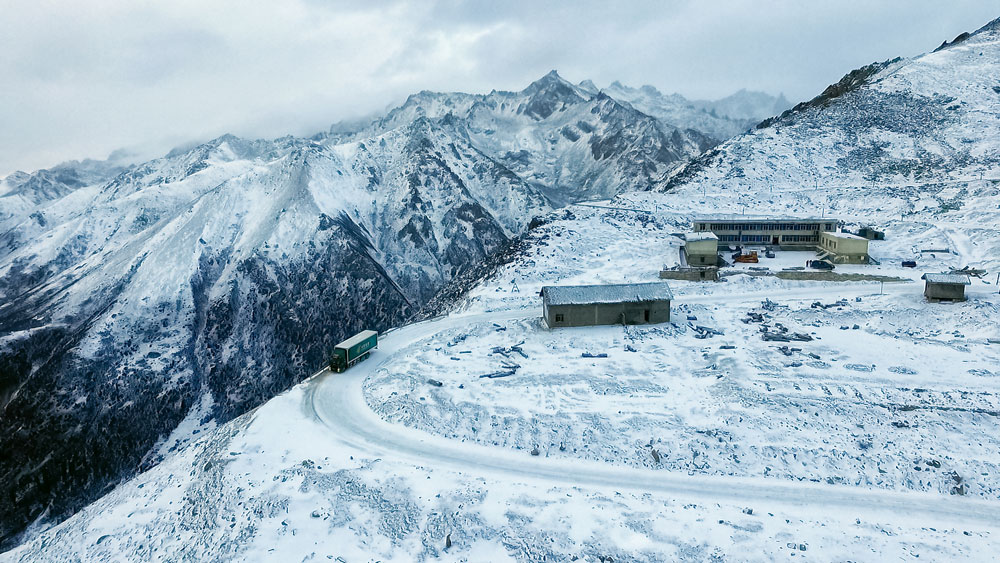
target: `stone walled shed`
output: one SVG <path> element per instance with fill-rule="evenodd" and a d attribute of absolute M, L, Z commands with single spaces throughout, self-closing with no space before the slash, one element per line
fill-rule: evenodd
<path fill-rule="evenodd" d="M 927 299 L 932 300 L 956 300 L 963 301 L 966 299 L 965 294 L 965 287 L 972 284 L 969 276 L 962 274 L 927 273 L 922 276 L 925 281 L 925 287 L 924 294 Z"/>
<path fill-rule="evenodd" d="M 640 324 L 669 322 L 672 294 L 667 283 L 657 282 L 652 283 L 568 286 L 546 286 L 542 288 L 543 313 L 546 323 L 550 328 L 563 327 L 621 324 Z"/>

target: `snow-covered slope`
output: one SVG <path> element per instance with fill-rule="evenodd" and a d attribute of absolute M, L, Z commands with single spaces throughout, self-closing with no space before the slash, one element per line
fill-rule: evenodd
<path fill-rule="evenodd" d="M 551 331 L 541 326 L 537 287 L 550 283 L 650 281 L 662 261 L 675 262 L 684 215 L 608 210 L 577 206 L 552 216 L 528 236 L 528 251 L 469 294 L 452 315 L 385 333 L 371 359 L 342 374 L 322 374 L 203 436 L 67 520 L 4 556 L 9 561 L 106 560 L 202 560 L 565 561 L 772 560 L 794 556 L 824 560 L 976 560 L 999 549 L 996 356 L 989 319 L 1000 310 L 1000 298 L 982 281 L 969 290 L 971 301 L 950 306 L 925 303 L 918 283 L 879 284 L 798 282 L 736 274 L 725 283 L 675 282 L 674 323 L 641 327 L 588 327 Z M 761 337 L 758 324 L 740 322 L 750 312 L 816 338 L 783 350 Z M 883 265 L 875 271 L 912 277 L 898 266 Z M 482 377 L 518 365 L 505 377 Z M 704 339 L 698 325 L 719 332 Z"/>
<path fill-rule="evenodd" d="M 185 152 L 137 166 L 106 183 L 80 187 L 40 205 L 0 236 L 0 375 L 4 455 L 0 461 L 3 500 L 0 515 L 5 536 L 42 514 L 57 520 L 99 494 L 122 475 L 156 462 L 163 455 L 158 440 L 168 449 L 186 436 L 167 436 L 180 425 L 188 434 L 210 420 L 228 420 L 282 391 L 319 366 L 334 343 L 363 327 L 383 330 L 401 322 L 461 270 L 478 263 L 523 229 L 533 214 L 549 209 L 547 200 L 515 174 L 432 122 L 422 119 L 363 141 L 334 145 L 289 138 L 272 141 L 245 141 L 228 135 Z"/>
<path fill-rule="evenodd" d="M 448 128 L 456 136 L 466 138 L 475 147 L 504 165 L 559 204 L 587 199 L 605 198 L 624 191 L 649 188 L 670 168 L 716 144 L 718 137 L 710 137 L 693 122 L 669 122 L 652 117 L 603 92 L 591 92 L 568 82 L 553 71 L 519 92 L 494 91 L 486 95 L 422 92 L 409 97 L 406 102 L 355 135 L 373 135 L 423 117 Z M 354 137 L 340 134 L 340 140 Z"/>
<path fill-rule="evenodd" d="M 729 140 L 670 175 L 663 188 L 677 195 L 671 204 L 695 214 L 709 202 L 717 211 L 753 214 L 787 213 L 836 215 L 850 222 L 878 224 L 909 240 L 915 250 L 942 247 L 964 252 L 971 265 L 994 267 L 1000 262 L 1000 245 L 997 195 L 1000 191 L 1000 87 L 1000 20 L 990 23 L 968 37 L 918 57 L 873 64 L 850 73 L 812 101 L 804 103 L 748 133 Z"/>
<path fill-rule="evenodd" d="M 15 172 L 0 180 L 0 233 L 10 229 L 27 214 L 43 203 L 60 198 L 77 189 L 87 186 L 102 184 L 131 166 L 129 156 L 123 151 L 116 151 L 107 160 L 99 161 L 88 159 L 81 161 L 69 161 L 47 169 L 40 170 L 30 174 L 21 171 Z"/>
<path fill-rule="evenodd" d="M 322 364 L 332 344 L 363 327 L 384 330 L 405 320 L 457 276 L 480 264 L 524 231 L 533 217 L 571 201 L 612 195 L 628 189 L 649 189 L 672 167 L 715 143 L 700 133 L 669 126 L 603 94 L 592 95 L 551 73 L 520 91 L 482 95 L 421 93 L 359 130 L 340 127 L 315 137 L 248 140 L 228 135 L 133 166 L 114 158 L 104 162 L 69 163 L 30 175 L 18 173 L 4 179 L 0 198 L 0 434 L 5 454 L 0 461 L 0 538 L 7 542 L 32 520 L 57 521 L 137 469 L 149 467 L 198 431 L 242 413 L 285 389 Z"/>

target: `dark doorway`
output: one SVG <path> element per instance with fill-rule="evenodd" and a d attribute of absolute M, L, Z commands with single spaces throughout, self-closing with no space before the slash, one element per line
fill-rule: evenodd
<path fill-rule="evenodd" d="M 645 322 L 649 322 L 650 320 L 650 310 L 646 309 L 645 311 L 644 309 L 644 320 Z"/>
<path fill-rule="evenodd" d="M 774 245 L 778 245 L 779 243 L 779 238 L 778 236 L 774 236 L 772 239 L 772 244 Z"/>

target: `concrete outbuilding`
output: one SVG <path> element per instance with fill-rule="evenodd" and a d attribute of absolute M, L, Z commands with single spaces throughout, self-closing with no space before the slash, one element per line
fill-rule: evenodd
<path fill-rule="evenodd" d="M 821 232 L 817 251 L 834 262 L 840 264 L 863 264 L 869 262 L 868 248 L 869 242 L 867 238 L 852 234 L 838 231 L 839 232 Z"/>
<path fill-rule="evenodd" d="M 969 276 L 962 274 L 932 273 L 926 273 L 922 277 L 925 281 L 925 286 L 924 295 L 929 300 L 946 300 L 963 301 L 966 299 L 965 294 L 965 287 L 972 284 Z"/>
<path fill-rule="evenodd" d="M 682 248 L 687 265 L 693 267 L 718 266 L 718 236 L 708 230 L 707 232 L 688 233 L 684 235 L 685 243 Z"/>
<path fill-rule="evenodd" d="M 669 322 L 672 296 L 668 284 L 661 282 L 648 283 L 571 286 L 546 286 L 542 288 L 543 314 L 546 323 L 550 328 L 563 327 L 626 324 L 645 324 Z"/>

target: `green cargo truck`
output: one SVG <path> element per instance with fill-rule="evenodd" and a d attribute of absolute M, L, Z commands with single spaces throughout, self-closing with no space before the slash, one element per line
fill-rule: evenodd
<path fill-rule="evenodd" d="M 365 330 L 342 342 L 335 347 L 330 360 L 330 370 L 337 373 L 341 373 L 358 362 L 367 358 L 371 350 L 377 348 L 377 344 L 378 332 L 370 330 Z"/>

